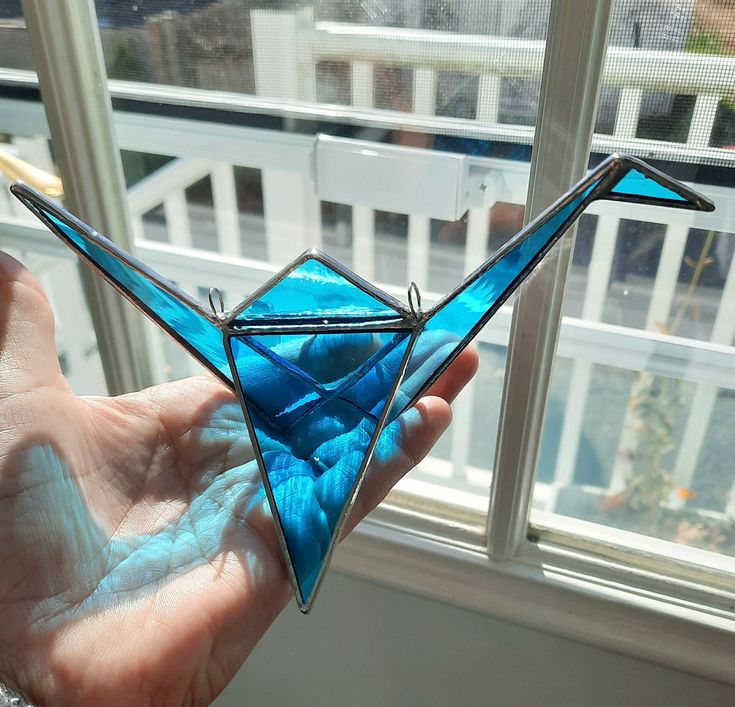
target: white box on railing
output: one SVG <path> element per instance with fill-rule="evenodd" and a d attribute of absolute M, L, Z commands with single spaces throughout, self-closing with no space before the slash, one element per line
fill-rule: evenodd
<path fill-rule="evenodd" d="M 468 208 L 468 161 L 464 155 L 358 140 L 319 135 L 316 140 L 315 159 L 315 179 L 317 195 L 322 200 L 343 204 L 360 205 L 384 211 L 425 216 L 450 221 L 459 219 Z"/>

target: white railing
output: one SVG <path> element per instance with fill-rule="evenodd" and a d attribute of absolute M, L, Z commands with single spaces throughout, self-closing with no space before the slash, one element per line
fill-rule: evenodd
<path fill-rule="evenodd" d="M 561 332 L 559 355 L 587 365 L 610 365 L 629 370 L 643 370 L 692 382 L 700 386 L 735 389 L 735 356 L 731 347 L 646 332 L 580 319 L 566 318 Z M 79 313 L 84 311 L 84 299 L 73 272 L 74 255 L 36 224 L 26 219 L 6 217 L 2 226 L 2 247 L 20 254 L 42 278 L 54 305 L 61 305 L 65 337 L 62 342 L 90 339 L 89 322 L 80 323 Z M 275 271 L 277 267 L 262 262 L 167 244 L 143 240 L 137 242 L 138 254 L 146 262 L 195 294 L 215 283 L 226 293 L 252 291 Z M 420 468 L 426 478 L 449 481 L 454 477 L 454 487 L 481 491 L 486 488 L 491 460 L 484 469 L 461 467 L 457 456 L 468 452 L 459 445 L 466 443 L 464 434 L 452 436 L 451 460 L 429 458 Z M 151 326 L 150 341 L 153 360 L 157 365 L 160 379 L 172 378 L 202 371 L 189 356 L 175 348 Z M 487 327 L 478 338 L 481 343 L 504 346 L 506 342 L 510 320 L 510 308 L 504 307 L 496 316 L 493 326 Z M 546 510 L 553 510 L 556 490 L 573 482 L 558 474 L 552 483 L 541 485 L 538 495 Z M 64 349 L 64 353 L 78 356 L 75 361 L 69 361 L 71 371 L 87 375 L 90 358 L 90 351 Z M 452 429 L 458 430 L 461 417 L 469 418 L 469 400 L 460 400 L 457 404 L 455 424 Z M 400 296 L 400 287 L 387 288 Z"/>
<path fill-rule="evenodd" d="M 686 445 L 682 445 L 676 464 L 676 486 L 690 487 L 696 469 L 702 444 L 709 425 L 718 388 L 735 387 L 735 378 L 722 372 L 735 366 L 735 352 L 730 348 L 735 332 L 735 308 L 731 304 L 735 290 L 735 259 L 722 290 L 709 343 L 652 333 L 658 323 L 667 321 L 674 303 L 678 276 L 689 228 L 694 227 L 726 231 L 735 221 L 735 189 L 714 189 L 693 185 L 716 200 L 720 209 L 715 215 L 697 215 L 647 207 L 632 208 L 598 203 L 589 212 L 599 216 L 582 305 L 582 319 L 564 321 L 558 355 L 574 360 L 571 375 L 554 478 L 543 508 L 554 509 L 557 491 L 574 483 L 574 475 L 594 365 L 604 365 L 626 370 L 645 371 L 695 382 L 698 388 L 688 416 Z M 600 322 L 607 295 L 620 217 L 632 218 L 663 224 L 666 231 L 646 319 L 648 331 L 641 332 Z M 204 176 L 205 164 L 201 161 L 178 160 L 162 170 L 162 181 L 177 173 L 188 178 L 162 195 L 170 243 L 185 249 L 192 245 L 183 190 Z M 439 476 L 473 480 L 474 484 L 486 482 L 488 474 L 468 467 L 475 385 L 471 383 L 457 402 L 451 444 L 451 465 L 436 463 L 433 468 Z M 429 218 L 410 214 L 406 246 L 406 282 L 417 281 L 429 302 L 439 296 L 427 290 L 430 271 Z M 374 277 L 374 259 L 377 247 L 372 211 L 356 205 L 353 209 L 353 258 L 363 276 Z M 215 206 L 215 226 L 221 254 L 231 257 L 241 257 L 239 238 L 232 238 L 227 221 L 217 189 L 224 181 L 222 162 L 209 165 Z M 470 210 L 464 268 L 468 272 L 484 259 L 488 244 L 487 210 Z M 518 187 L 518 163 L 493 160 L 497 184 L 506 186 L 493 194 L 496 202 L 522 204 L 526 190 Z M 143 232 L 142 214 L 153 206 L 155 176 L 131 190 L 131 207 L 138 234 Z M 190 268 L 182 267 L 173 275 L 179 284 L 193 293 L 202 292 L 212 285 L 212 279 L 196 278 Z M 479 341 L 504 346 L 507 342 L 508 312 L 506 308 L 495 325 L 486 329 Z M 286 185 L 273 179 L 266 188 L 281 195 L 274 201 L 287 200 L 292 184 L 310 180 L 308 175 L 293 175 Z M 217 285 L 236 299 L 251 290 L 239 276 Z M 295 249 L 291 233 L 275 261 L 279 263 L 310 244 L 302 241 Z M 617 462 L 610 481 L 610 491 L 618 490 L 627 470 L 622 460 Z M 631 448 L 630 422 L 627 418 L 620 432 L 619 448 Z M 405 294 L 402 288 L 384 286 L 400 297 Z M 266 201 L 266 235 L 269 230 Z M 257 276 L 249 284 L 258 285 Z M 140 201 L 144 210 L 135 209 Z M 720 363 L 714 367 L 715 354 Z M 487 471 L 493 460 L 487 459 Z"/>
<path fill-rule="evenodd" d="M 433 114 L 438 71 L 455 71 L 477 76 L 477 113 L 474 122 L 485 125 L 497 123 L 501 97 L 500 86 L 503 79 L 541 79 L 545 42 L 486 36 L 471 36 L 439 31 L 367 26 L 346 23 L 314 22 L 312 11 L 307 8 L 295 13 L 261 10 L 251 12 L 256 89 L 257 95 L 308 101 L 315 100 L 315 74 L 317 62 L 325 60 L 345 62 L 351 66 L 352 106 L 372 109 L 374 64 L 394 64 L 410 68 L 413 73 L 413 114 Z M 604 69 L 603 87 L 620 89 L 613 141 L 598 134 L 594 146 L 601 150 L 626 148 L 647 154 L 664 149 L 664 143 L 635 138 L 644 90 L 672 94 L 696 96 L 686 143 L 677 151 L 680 158 L 717 159 L 732 163 L 735 159 L 733 151 L 708 148 L 720 99 L 732 95 L 735 72 L 735 57 L 609 47 Z M 281 44 L 270 41 L 272 36 L 287 37 L 289 52 L 284 56 Z M 503 135 L 503 126 L 497 125 L 498 138 Z"/>
<path fill-rule="evenodd" d="M 293 16 L 303 26 L 295 40 L 309 47 L 315 60 L 323 59 L 390 63 L 414 66 L 430 66 L 435 69 L 481 74 L 489 73 L 504 78 L 540 78 L 546 42 L 504 37 L 467 35 L 433 30 L 366 26 L 352 23 L 314 22 L 309 9 Z M 608 49 L 603 78 L 604 85 L 609 87 L 632 88 L 688 95 L 729 93 L 732 89 L 733 57 L 648 50 L 613 46 Z M 264 10 L 253 12 L 256 17 L 271 17 L 276 22 L 285 22 L 287 14 Z"/>
<path fill-rule="evenodd" d="M 313 140 L 307 136 L 170 118 L 118 113 L 116 119 L 121 148 L 170 155 L 176 159 L 135 186 L 129 195 L 136 240 L 142 257 L 196 296 L 214 285 L 226 292 L 230 305 L 263 281 L 268 274 L 306 248 L 321 244 L 320 202 L 314 187 L 311 160 Z M 735 389 L 735 356 L 731 346 L 735 332 L 735 259 L 716 303 L 716 315 L 709 342 L 684 339 L 654 333 L 657 323 L 669 320 L 674 305 L 679 272 L 690 227 L 727 232 L 735 230 L 735 188 L 716 188 L 694 185 L 717 202 L 715 214 L 687 214 L 656 208 L 598 204 L 591 211 L 598 215 L 594 245 L 581 296 L 582 319 L 564 319 L 558 354 L 573 361 L 553 481 L 542 487 L 536 501 L 546 510 L 554 510 L 559 490 L 572 485 L 595 364 L 635 371 L 644 370 L 693 382 L 696 386 L 675 468 L 676 485 L 689 487 L 697 467 L 719 388 Z M 252 11 L 252 29 L 257 94 L 285 101 L 315 102 L 316 63 L 326 58 L 350 64 L 352 108 L 373 112 L 373 64 L 395 62 L 413 67 L 412 114 L 430 119 L 435 111 L 437 72 L 450 69 L 479 75 L 476 122 L 507 139 L 509 131 L 529 128 L 498 125 L 500 82 L 507 77 L 539 78 L 543 55 L 542 43 L 421 31 L 314 22 L 309 12 Z M 653 146 L 680 159 L 705 159 L 733 163 L 735 154 L 708 146 L 720 96 L 729 90 L 735 59 L 611 48 L 605 72 L 606 85 L 621 87 L 613 137 L 597 137 L 597 148 L 624 146 L 646 153 L 653 142 L 635 139 L 643 90 L 658 90 L 697 95 L 686 145 Z M 665 235 L 646 316 L 646 332 L 601 323 L 621 218 L 664 224 Z M 493 173 L 493 188 L 482 206 L 469 209 L 462 265 L 466 273 L 485 258 L 489 244 L 488 209 L 496 202 L 524 204 L 528 166 L 512 161 L 475 159 Z M 464 487 L 487 489 L 492 458 L 479 469 L 468 465 L 476 390 L 472 383 L 457 401 L 448 460 L 430 459 L 423 467 L 424 473 Z M 252 261 L 242 247 L 233 165 L 261 169 L 267 261 Z M 430 219 L 425 214 L 409 214 L 405 246 L 406 282 L 415 281 L 431 301 Z M 194 241 L 185 190 L 200 179 L 210 178 L 214 205 L 211 234 L 216 236 L 217 252 L 192 251 Z M 352 257 L 357 271 L 375 280 L 377 244 L 374 212 L 366 206 L 352 205 Z M 196 370 L 182 353 L 179 358 L 155 331 L 150 334 L 152 358 L 162 379 Z M 60 334 L 71 372 L 84 372 L 90 358 L 89 347 L 73 347 L 79 333 L 65 329 Z M 15 139 L 20 154 L 36 164 L 51 165 L 45 140 Z M 503 346 L 507 343 L 509 311 L 504 307 L 479 340 Z M 145 213 L 162 205 L 166 222 L 159 230 L 167 245 L 146 241 Z M 26 217 L 0 190 L 0 214 L 7 214 L 5 230 L 28 229 Z M 617 462 L 606 490 L 616 490 L 628 471 L 623 461 Z M 45 281 L 53 296 L 69 277 L 68 269 L 60 279 Z M 632 445 L 627 422 L 620 428 L 620 449 Z M 65 301 L 82 308 L 81 292 L 61 294 Z M 656 71 L 637 72 L 641 62 L 658 67 Z M 23 135 L 22 119 L 7 129 Z M 76 319 L 62 316 L 63 327 L 74 327 Z M 734 499 L 726 512 L 735 513 Z"/>
<path fill-rule="evenodd" d="M 718 388 L 735 388 L 735 357 L 729 345 L 735 326 L 735 311 L 727 304 L 735 282 L 733 265 L 725 287 L 711 343 L 627 329 L 599 322 L 606 295 L 621 205 L 597 203 L 592 211 L 600 217 L 582 306 L 583 320 L 565 320 L 558 355 L 574 360 L 568 399 L 575 403 L 566 406 L 555 479 L 538 497 L 546 509 L 553 509 L 558 491 L 571 485 L 593 365 L 606 365 L 628 370 L 643 370 L 696 383 L 699 389 L 715 397 Z M 263 282 L 276 265 L 242 258 L 232 167 L 224 162 L 180 157 L 134 187 L 130 193 L 130 205 L 142 257 L 198 297 L 212 285 L 222 288 L 231 304 Z M 721 207 L 715 215 L 687 215 L 662 209 L 626 209 L 626 216 L 644 218 L 666 224 L 667 230 L 648 318 L 652 323 L 666 317 L 674 298 L 676 280 L 689 226 L 723 229 L 735 215 L 734 191 L 706 189 Z M 450 461 L 430 460 L 423 469 L 438 478 L 464 480 L 474 487 L 487 483 L 491 459 L 485 469 L 468 468 L 474 390 L 472 386 L 456 404 L 456 423 L 452 429 Z M 215 207 L 213 228 L 218 244 L 218 253 L 191 250 L 192 233 L 185 193 L 187 187 L 205 177 L 211 178 Z M 172 378 L 198 370 L 196 365 L 151 329 L 151 353 L 161 378 Z M 496 201 L 522 204 L 524 191 L 518 163 L 494 160 Z M 69 342 L 89 340 L 89 332 L 62 331 L 62 344 L 71 371 L 88 371 L 89 349 L 69 347 Z M 487 221 L 479 218 L 485 211 L 478 208 L 478 224 L 468 235 L 466 270 L 480 261 L 487 247 Z M 167 221 L 160 232 L 170 245 L 155 244 L 145 240 L 144 214 L 162 203 Z M 430 271 L 429 250 L 424 243 L 411 243 L 411 227 L 405 249 L 410 253 L 407 277 Z M 66 283 L 69 279 L 69 270 L 62 276 L 46 281 L 54 302 L 62 301 L 70 311 L 84 305 L 78 290 L 75 303 Z M 699 423 L 688 431 L 688 447 L 700 445 L 709 423 L 696 395 L 689 418 Z M 494 325 L 484 331 L 479 341 L 505 346 L 509 319 L 508 308 L 503 308 Z M 375 254 L 376 248 L 374 229 L 365 229 L 363 243 L 354 243 L 353 258 L 360 247 Z M 698 454 L 683 473 L 677 465 L 678 483 L 687 486 L 696 467 Z M 287 259 L 306 244 L 293 244 L 292 239 L 281 259 Z M 61 316 L 60 320 L 74 326 L 80 319 Z M 387 287 L 401 297 L 403 287 Z M 287 198 L 288 186 L 282 187 L 281 198 Z M 437 296 L 426 291 L 428 301 Z M 612 487 L 619 481 L 613 474 Z"/>

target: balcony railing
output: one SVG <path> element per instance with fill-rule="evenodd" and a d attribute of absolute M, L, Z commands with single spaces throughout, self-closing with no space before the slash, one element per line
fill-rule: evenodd
<path fill-rule="evenodd" d="M 591 269 L 581 303 L 584 319 L 564 318 L 558 355 L 574 359 L 570 397 L 575 402 L 566 409 L 554 478 L 536 498 L 545 510 L 553 510 L 558 491 L 572 484 L 573 464 L 582 434 L 582 413 L 589 388 L 591 367 L 596 364 L 682 379 L 698 385 L 689 413 L 688 445 L 701 448 L 717 388 L 735 389 L 735 357 L 729 345 L 735 331 L 735 312 L 730 303 L 735 292 L 735 265 L 731 265 L 709 342 L 631 329 L 598 321 L 606 295 L 617 224 L 623 208 L 614 204 L 597 204 L 594 210 L 599 216 Z M 131 189 L 129 196 L 140 257 L 201 299 L 211 285 L 222 289 L 230 306 L 259 285 L 278 267 L 272 262 L 249 259 L 241 252 L 240 229 L 231 164 L 182 156 Z M 666 225 L 666 234 L 647 319 L 654 321 L 671 307 L 679 268 L 670 265 L 680 261 L 688 227 L 724 230 L 735 211 L 735 191 L 694 185 L 717 202 L 720 209 L 712 215 L 693 215 L 683 224 L 681 214 L 661 209 L 643 211 L 640 216 Z M 74 256 L 13 207 L 9 215 L 6 200 L 2 246 L 35 255 L 52 301 L 69 313 L 85 310 L 80 287 L 70 291 L 68 262 Z M 486 489 L 492 460 L 483 468 L 472 468 L 467 463 L 471 425 L 454 425 L 448 459 L 430 458 L 421 467 L 427 478 L 443 479 L 463 488 Z M 211 179 L 215 210 L 208 236 L 216 237 L 217 251 L 192 250 L 192 233 L 185 189 L 206 176 Z M 92 331 L 79 329 L 81 318 L 61 315 L 64 360 L 73 382 L 88 377 Z M 196 365 L 151 329 L 149 347 L 159 378 L 173 378 L 197 371 Z M 509 176 L 496 182 L 507 187 L 496 192 L 497 201 L 522 204 L 524 189 L 511 187 L 517 180 L 519 163 L 494 160 L 493 173 Z M 411 275 L 430 272 L 429 248 L 410 226 L 407 249 Z M 479 338 L 480 343 L 506 346 L 510 320 L 509 307 L 504 307 Z M 294 245 L 295 233 L 284 235 L 280 224 L 272 224 L 266 211 L 265 230 L 269 253 L 279 253 L 279 244 L 271 241 L 273 231 L 290 242 L 277 262 L 311 244 L 306 240 Z M 162 243 L 145 239 L 144 214 L 162 204 L 166 222 L 157 226 Z M 698 456 L 687 455 L 678 468 L 680 485 L 687 485 L 698 465 Z M 472 385 L 457 403 L 456 418 L 472 420 L 473 389 Z M 177 149 L 185 153 L 188 140 L 180 125 L 163 149 L 169 153 Z M 377 251 L 374 231 L 366 230 L 352 251 Z M 488 243 L 474 243 L 475 254 L 464 253 L 468 264 L 478 262 Z M 275 201 L 288 200 L 294 173 L 290 173 Z M 399 297 L 405 295 L 404 287 L 383 285 Z M 424 296 L 428 301 L 439 296 L 426 290 Z M 42 151 L 46 141 L 35 142 L 35 149 Z M 610 489 L 621 482 L 613 473 Z M 271 179 L 274 192 L 280 183 Z M 280 146 L 286 153 L 294 147 Z M 626 211 L 626 219 L 637 215 Z"/>

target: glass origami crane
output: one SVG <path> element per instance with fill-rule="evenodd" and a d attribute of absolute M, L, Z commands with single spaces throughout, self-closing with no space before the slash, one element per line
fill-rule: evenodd
<path fill-rule="evenodd" d="M 306 614 L 310 609 L 383 428 L 416 402 L 468 344 L 587 207 L 595 200 L 604 199 L 704 211 L 714 210 L 714 204 L 699 194 L 634 157 L 611 155 L 497 251 L 430 310 L 422 312 L 417 286 L 409 288 L 409 307 L 385 293 L 316 249 L 304 253 L 231 311 L 216 311 L 210 294 L 210 310 L 51 201 L 18 181 L 11 188 L 14 194 L 68 246 L 230 388 L 237 391 L 299 608 Z"/>

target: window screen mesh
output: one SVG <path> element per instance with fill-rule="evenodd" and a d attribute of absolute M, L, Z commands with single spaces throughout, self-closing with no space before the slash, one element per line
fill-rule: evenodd
<path fill-rule="evenodd" d="M 721 0 L 691 0 L 684 2 L 639 2 L 635 0 L 619 0 L 615 5 L 608 53 L 605 66 L 605 81 L 600 98 L 597 131 L 612 135 L 624 146 L 630 146 L 642 156 L 657 156 L 690 162 L 732 164 L 735 145 L 735 3 Z"/>

